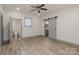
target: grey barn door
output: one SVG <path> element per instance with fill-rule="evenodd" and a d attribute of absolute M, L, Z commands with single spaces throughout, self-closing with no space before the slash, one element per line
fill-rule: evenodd
<path fill-rule="evenodd" d="M 2 45 L 4 37 L 3 39 L 4 36 L 3 35 L 3 24 L 2 20 L 3 22 L 2 15 L 1 13 L 0 16 L 0 47 Z"/>
<path fill-rule="evenodd" d="M 0 16 L 0 46 L 1 44 L 1 14 Z"/>
<path fill-rule="evenodd" d="M 52 18 L 48 20 L 49 24 L 48 25 L 49 34 L 49 38 L 54 38 L 55 40 L 56 36 L 56 18 Z"/>
<path fill-rule="evenodd" d="M 2 24 L 2 15 L 0 13 L 0 47 L 3 39 L 3 34 L 2 31 L 3 33 Z"/>

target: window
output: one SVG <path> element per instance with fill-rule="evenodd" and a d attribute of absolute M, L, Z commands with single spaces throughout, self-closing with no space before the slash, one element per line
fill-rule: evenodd
<path fill-rule="evenodd" d="M 25 18 L 24 21 L 24 26 L 27 27 L 32 27 L 32 19 L 30 18 Z"/>

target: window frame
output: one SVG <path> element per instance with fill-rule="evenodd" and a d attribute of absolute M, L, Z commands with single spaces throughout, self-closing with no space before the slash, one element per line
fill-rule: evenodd
<path fill-rule="evenodd" d="M 24 17 L 24 27 L 32 27 L 33 26 L 32 19 L 33 18 Z M 31 25 L 27 25 L 26 23 L 26 19 L 29 19 L 31 22 L 30 21 Z"/>

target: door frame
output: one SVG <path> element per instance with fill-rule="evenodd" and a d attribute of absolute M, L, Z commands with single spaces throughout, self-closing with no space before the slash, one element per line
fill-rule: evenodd
<path fill-rule="evenodd" d="M 54 18 L 56 21 L 56 25 L 55 29 L 56 33 L 56 38 L 57 36 L 57 20 L 58 16 L 53 16 L 55 17 L 51 17 L 49 18 L 43 19 L 44 23 L 44 37 L 45 35 L 45 21 L 47 21 L 51 19 L 53 20 Z M 48 31 L 49 31 L 49 30 L 48 29 Z M 49 36 L 48 35 L 48 37 L 49 37 Z"/>
<path fill-rule="evenodd" d="M 47 19 L 45 20 L 44 21 L 44 36 L 46 36 L 45 33 L 45 22 L 49 20 Z M 48 34 L 49 36 L 49 33 Z M 48 36 L 47 35 L 47 37 L 48 37 Z"/>
<path fill-rule="evenodd" d="M 12 33 L 11 27 L 12 25 L 11 24 L 14 19 L 16 20 L 20 20 L 21 22 L 21 40 L 22 38 L 22 19 L 16 18 L 10 18 L 10 37 L 11 35 L 11 31 Z M 11 37 L 10 38 L 11 40 Z"/>

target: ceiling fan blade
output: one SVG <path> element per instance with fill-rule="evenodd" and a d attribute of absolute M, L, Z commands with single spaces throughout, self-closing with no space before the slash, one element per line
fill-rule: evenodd
<path fill-rule="evenodd" d="M 39 8 L 42 10 L 48 10 L 45 8 Z"/>
<path fill-rule="evenodd" d="M 40 8 L 46 5 L 44 4 L 41 5 L 37 8 Z"/>
<path fill-rule="evenodd" d="M 37 8 L 36 6 L 32 6 L 30 7 Z"/>
<path fill-rule="evenodd" d="M 30 11 L 32 12 L 36 10 L 38 9 L 34 9 L 32 10 Z"/>

